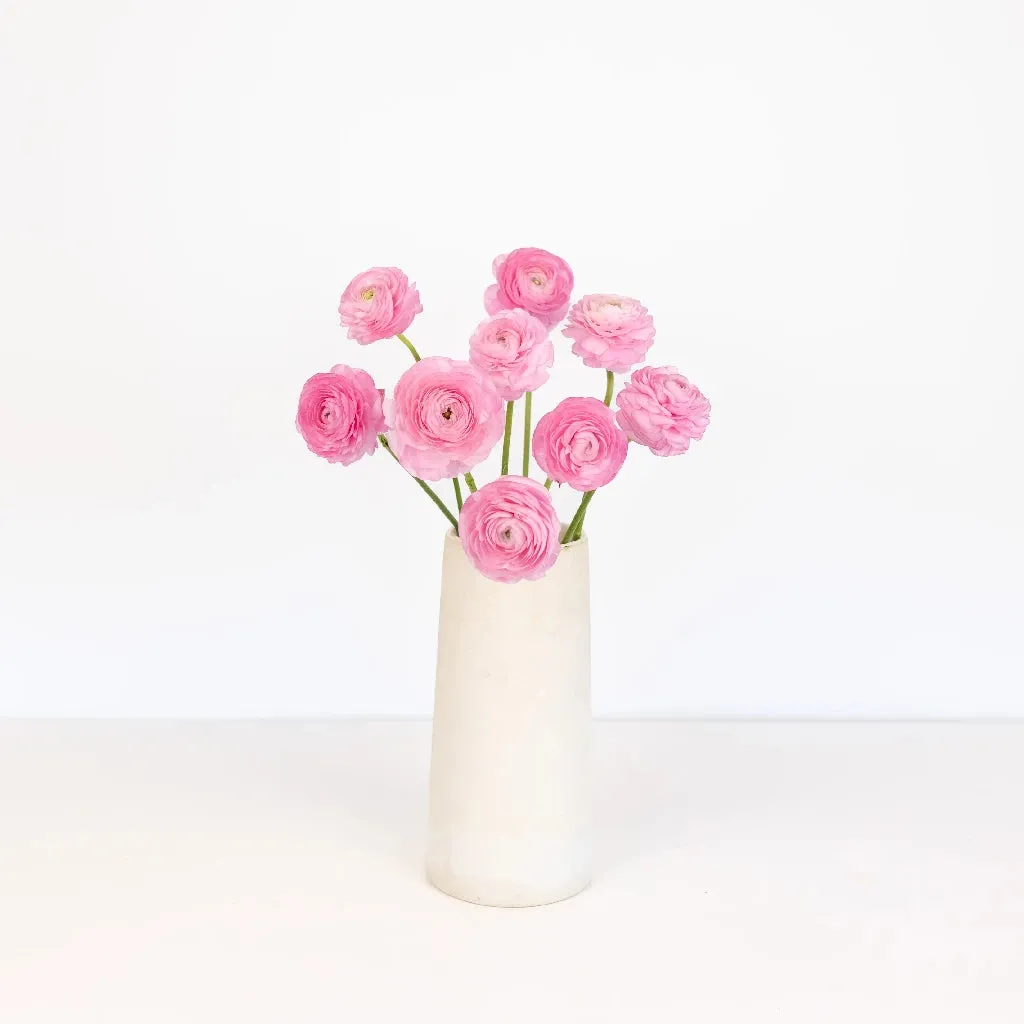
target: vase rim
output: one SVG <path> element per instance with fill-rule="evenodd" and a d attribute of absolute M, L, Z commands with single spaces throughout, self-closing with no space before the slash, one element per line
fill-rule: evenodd
<path fill-rule="evenodd" d="M 580 538 L 567 544 L 560 544 L 563 550 L 573 549 L 584 545 L 588 539 L 587 532 L 582 531 Z M 455 534 L 454 527 L 449 527 L 445 535 L 446 540 L 459 541 L 459 539 Z M 561 523 L 560 538 L 569 524 L 566 522 Z"/>

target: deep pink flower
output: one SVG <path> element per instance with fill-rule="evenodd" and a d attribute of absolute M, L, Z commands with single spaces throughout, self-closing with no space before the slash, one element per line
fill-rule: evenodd
<path fill-rule="evenodd" d="M 422 311 L 419 292 L 400 269 L 392 267 L 375 267 L 361 273 L 350 282 L 342 294 L 339 310 L 342 325 L 348 328 L 348 337 L 364 345 L 379 340 L 392 337 L 407 330 L 416 314 Z"/>
<path fill-rule="evenodd" d="M 498 478 L 469 496 L 465 502 L 459 518 L 459 537 L 469 560 L 483 575 L 498 582 L 509 583 L 540 578 L 554 565 L 559 553 L 561 528 L 558 516 L 548 491 L 537 482 L 521 476 L 506 475 Z"/>
<path fill-rule="evenodd" d="M 574 282 L 572 270 L 564 260 L 543 249 L 535 248 L 521 248 L 495 258 L 492 267 L 497 282 L 486 289 L 484 303 L 488 314 L 495 314 L 505 309 L 522 308 L 536 317 L 549 327 L 554 327 L 566 315 Z"/>
<path fill-rule="evenodd" d="M 662 367 L 643 367 L 633 372 L 629 381 L 619 393 L 617 399 L 618 411 L 616 419 L 630 439 L 650 448 L 655 455 L 668 456 L 686 452 L 691 440 L 701 439 L 709 421 L 710 403 L 706 397 L 672 366 Z"/>
<path fill-rule="evenodd" d="M 495 384 L 503 400 L 512 401 L 519 399 L 525 392 L 535 390 L 547 381 L 554 358 L 554 348 L 549 336 L 549 329 L 540 321 L 521 309 L 500 312 L 478 325 L 470 339 L 470 362 Z"/>
<path fill-rule="evenodd" d="M 655 332 L 653 320 L 645 307 L 635 299 L 611 294 L 586 295 L 576 302 L 569 311 L 567 325 L 561 333 L 574 341 L 572 352 L 581 357 L 587 366 L 623 373 L 642 360 L 653 343 Z"/>
<path fill-rule="evenodd" d="M 617 427 L 611 410 L 598 399 L 589 397 L 566 398 L 538 421 L 534 435 L 532 449 L 537 464 L 554 481 L 567 484 L 580 491 L 594 490 L 610 482 L 617 474 L 625 460 L 628 444 L 626 434 Z"/>
<path fill-rule="evenodd" d="M 393 398 L 384 402 L 390 445 L 404 467 L 417 477 L 431 481 L 456 476 L 471 470 L 485 459 L 503 433 L 502 401 L 495 386 L 469 363 L 438 356 L 424 358 L 405 371 L 396 385 Z"/>
<path fill-rule="evenodd" d="M 329 461 L 348 465 L 373 452 L 378 443 L 378 435 L 384 428 L 382 405 L 383 391 L 376 389 L 373 379 L 365 371 L 340 364 L 333 367 L 329 373 L 317 373 L 304 384 L 300 395 L 296 425 L 310 450 Z"/>

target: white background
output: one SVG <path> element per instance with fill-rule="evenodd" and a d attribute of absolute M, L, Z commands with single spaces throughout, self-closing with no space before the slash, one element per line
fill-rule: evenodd
<path fill-rule="evenodd" d="M 424 353 L 464 354 L 496 252 L 538 244 L 569 259 L 581 291 L 617 290 L 644 300 L 659 326 L 652 361 L 678 365 L 713 401 L 711 428 L 684 458 L 662 461 L 633 450 L 616 484 L 596 497 L 588 519 L 594 565 L 595 708 L 598 713 L 850 716 L 1024 715 L 1024 492 L 1021 484 L 1024 238 L 1024 10 L 1018 2 L 839 2 L 458 4 L 450 2 L 9 2 L 0 6 L 0 715 L 289 715 L 430 712 L 442 519 L 383 454 L 347 469 L 314 459 L 293 429 L 295 399 L 305 378 L 342 360 L 364 366 L 388 388 L 409 360 L 398 342 L 358 348 L 337 325 L 337 295 L 351 275 L 372 264 L 399 264 L 419 284 L 425 309 L 408 333 Z M 539 395 L 538 414 L 568 392 L 601 394 L 602 376 L 577 364 L 563 341 L 553 383 Z"/>

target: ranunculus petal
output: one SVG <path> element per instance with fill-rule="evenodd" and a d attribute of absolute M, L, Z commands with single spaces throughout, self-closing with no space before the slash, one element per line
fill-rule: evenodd
<path fill-rule="evenodd" d="M 392 337 L 407 330 L 416 314 L 422 311 L 419 292 L 400 269 L 392 267 L 374 267 L 356 276 L 348 285 L 342 294 L 339 309 L 341 324 L 348 328 L 348 337 L 364 345 L 379 340 Z"/>
<path fill-rule="evenodd" d="M 487 312 L 492 315 L 504 309 L 522 309 L 533 315 L 549 328 L 553 327 L 563 319 L 568 309 L 574 281 L 572 270 L 565 260 L 545 250 L 537 248 L 521 248 L 494 258 L 492 269 L 497 281 L 485 291 L 484 303 Z"/>
<path fill-rule="evenodd" d="M 642 361 L 654 341 L 655 331 L 653 320 L 645 307 L 635 299 L 612 294 L 595 294 L 585 296 L 576 302 L 568 312 L 568 322 L 562 333 L 573 340 L 572 352 L 581 357 L 586 365 L 619 373 L 626 373 L 637 363 Z"/>
<path fill-rule="evenodd" d="M 553 566 L 559 554 L 561 524 L 548 491 L 537 482 L 521 476 L 500 476 L 466 498 L 459 520 L 459 537 L 469 560 L 483 575 L 498 582 L 509 583 L 540 578 Z"/>
<path fill-rule="evenodd" d="M 612 411 L 597 398 L 575 397 L 566 399 L 538 421 L 533 438 L 533 455 L 539 467 L 554 481 L 568 484 L 575 489 L 583 492 L 596 489 L 607 484 L 617 475 L 626 457 L 628 445 L 626 434 L 617 426 Z"/>
<path fill-rule="evenodd" d="M 439 356 L 424 358 L 408 369 L 397 382 L 393 398 L 384 403 L 391 447 L 404 467 L 415 476 L 432 481 L 456 476 L 469 471 L 485 459 L 503 433 L 502 401 L 497 389 L 472 364 Z"/>
<path fill-rule="evenodd" d="M 661 367 L 643 367 L 633 372 L 629 381 L 618 394 L 616 421 L 630 439 L 646 446 L 656 455 L 669 456 L 687 452 L 691 440 L 700 440 L 709 422 L 710 401 L 672 366 Z"/>
<path fill-rule="evenodd" d="M 518 400 L 525 392 L 535 390 L 548 380 L 548 369 L 554 364 L 554 350 L 547 327 L 535 317 L 521 309 L 501 311 L 479 324 L 470 339 L 470 360 L 497 388 L 504 401 Z"/>
<path fill-rule="evenodd" d="M 300 395 L 296 425 L 311 451 L 329 461 L 348 465 L 373 452 L 378 443 L 378 435 L 385 427 L 382 405 L 383 392 L 377 389 L 372 378 L 363 370 L 340 364 L 333 367 L 330 372 L 316 374 L 306 382 Z"/>

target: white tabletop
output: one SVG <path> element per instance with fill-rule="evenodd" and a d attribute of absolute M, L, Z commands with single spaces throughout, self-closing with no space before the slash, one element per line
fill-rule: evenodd
<path fill-rule="evenodd" d="M 598 867 L 593 887 L 566 903 L 529 910 L 496 910 L 460 903 L 428 887 L 420 868 L 430 728 L 428 722 L 331 722 L 306 723 L 0 723 L 0 1020 L 5 1024 L 137 1024 L 411 1022 L 694 1022 L 1019 1023 L 1024 1020 L 1024 725 L 597 723 Z"/>

